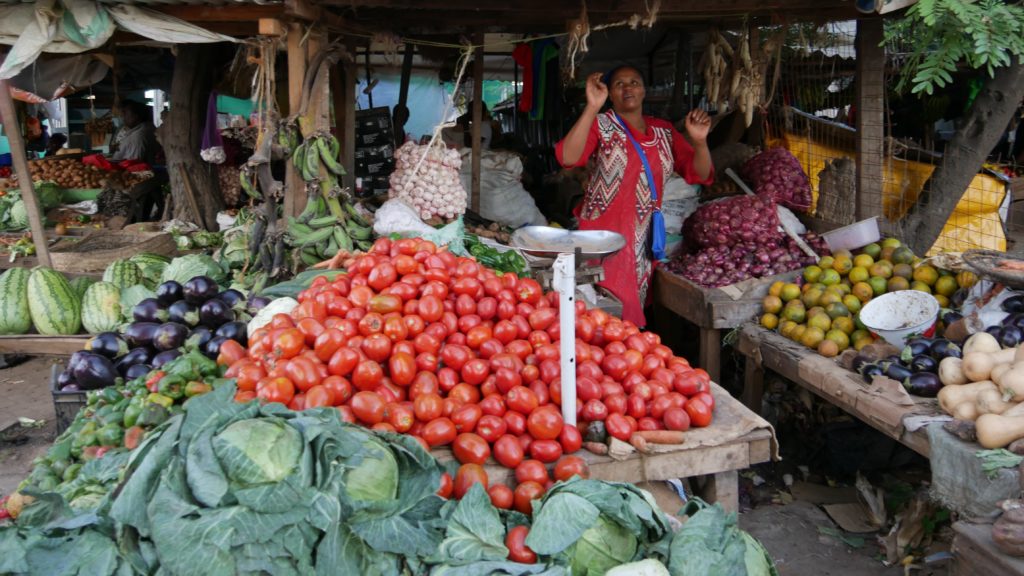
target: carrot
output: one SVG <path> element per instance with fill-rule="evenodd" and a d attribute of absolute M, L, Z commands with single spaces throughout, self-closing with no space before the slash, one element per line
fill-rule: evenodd
<path fill-rule="evenodd" d="M 642 437 L 636 434 L 633 434 L 630 439 L 630 444 L 638 451 L 642 453 L 648 453 L 649 451 L 648 445 L 646 440 Z"/>
<path fill-rule="evenodd" d="M 583 442 L 582 447 L 595 454 L 602 455 L 606 455 L 608 452 L 608 447 L 606 444 L 599 442 Z"/>
<path fill-rule="evenodd" d="M 1003 270 L 1020 271 L 1024 271 L 1024 262 L 1017 260 L 1001 260 L 998 265 L 998 269 Z"/>
<path fill-rule="evenodd" d="M 639 437 L 647 443 L 658 444 L 682 444 L 685 440 L 685 436 L 682 431 L 660 430 L 654 431 L 639 431 L 633 434 L 634 438 Z"/>

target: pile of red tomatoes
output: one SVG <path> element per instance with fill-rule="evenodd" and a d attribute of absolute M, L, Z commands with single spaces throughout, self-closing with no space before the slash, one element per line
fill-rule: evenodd
<path fill-rule="evenodd" d="M 422 239 L 378 240 L 369 253 L 355 258 L 344 273 L 331 280 L 320 276 L 298 298 L 300 305 L 289 315 L 281 314 L 249 336 L 249 346 L 228 359 L 228 377 L 237 378 L 239 402 L 257 398 L 298 409 L 334 405 L 344 420 L 376 429 L 411 434 L 427 448 L 448 445 L 462 464 L 482 464 L 490 458 L 507 467 L 515 468 L 528 458 L 549 464 L 581 448 L 586 423 L 601 421 L 608 435 L 627 442 L 636 430 L 679 430 L 710 424 L 714 403 L 707 375 L 661 344 L 657 335 L 576 302 L 577 415 L 581 428 L 564 424 L 561 409 L 558 296 L 553 292 L 545 294 L 537 281 L 508 273 L 498 274 L 469 258 L 461 258 Z"/>

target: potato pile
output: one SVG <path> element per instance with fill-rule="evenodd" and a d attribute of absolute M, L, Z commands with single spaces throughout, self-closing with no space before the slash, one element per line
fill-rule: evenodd
<path fill-rule="evenodd" d="M 81 188 L 90 189 L 103 187 L 103 182 L 107 177 L 107 173 L 93 166 L 87 166 L 77 159 L 44 158 L 39 160 L 34 160 L 29 163 L 33 181 L 51 181 L 63 188 Z"/>

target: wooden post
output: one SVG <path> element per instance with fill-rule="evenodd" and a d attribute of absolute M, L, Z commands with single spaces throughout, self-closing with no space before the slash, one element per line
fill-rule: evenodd
<path fill-rule="evenodd" d="M 5 134 L 9 141 L 13 164 L 17 174 L 21 196 L 25 206 L 38 262 L 45 267 L 52 267 L 40 207 L 36 196 L 27 158 L 21 131 L 18 121 L 13 100 L 10 93 L 10 83 L 3 79 L 0 83 L 0 114 L 2 118 Z"/>
<path fill-rule="evenodd" d="M 857 160 L 856 216 L 858 221 L 882 213 L 882 178 L 884 162 L 885 58 L 884 48 L 880 46 L 883 38 L 883 23 L 881 17 L 857 20 L 856 46 L 857 54 L 856 98 Z"/>
<path fill-rule="evenodd" d="M 356 123 L 355 117 L 356 103 L 356 67 L 352 59 L 347 57 L 342 59 L 336 67 L 339 77 L 339 88 L 340 96 L 335 99 L 338 130 L 338 137 L 341 144 L 341 161 L 348 173 L 341 178 L 344 185 L 354 191 L 355 181 L 354 171 L 355 163 Z"/>
<path fill-rule="evenodd" d="M 396 148 L 401 146 L 405 140 L 405 132 L 404 128 L 406 123 L 409 118 L 407 105 L 411 74 L 415 51 L 415 46 L 411 43 L 406 43 L 401 71 L 399 98 L 396 109 L 404 110 L 401 117 L 394 114 L 392 116 L 395 120 L 393 128 Z M 401 118 L 401 123 L 397 122 Z"/>
<path fill-rule="evenodd" d="M 374 108 L 371 81 L 371 57 L 372 41 L 368 42 L 365 57 L 365 74 L 367 86 L 366 94 L 369 108 Z"/>
<path fill-rule="evenodd" d="M 668 116 L 670 121 L 675 122 L 682 118 L 683 114 L 683 89 L 687 79 L 687 64 L 686 60 L 690 44 L 689 36 L 684 34 L 681 29 L 676 29 L 677 42 L 674 63 L 674 76 L 672 93 Z"/>
<path fill-rule="evenodd" d="M 472 112 L 472 154 L 471 209 L 479 214 L 481 183 L 481 132 L 483 97 L 483 71 L 484 65 L 483 44 L 484 34 L 478 33 L 473 36 L 473 42 L 476 47 L 474 51 L 473 76 L 474 93 Z"/>
<path fill-rule="evenodd" d="M 296 115 L 301 104 L 302 90 L 306 67 L 306 55 L 302 45 L 302 39 L 304 34 L 303 27 L 300 23 L 288 23 L 287 39 L 288 101 L 290 115 Z M 305 198 L 305 185 L 299 173 L 290 161 L 286 163 L 285 189 L 283 205 L 285 215 L 292 216 L 299 214 L 302 210 L 298 206 L 300 199 L 304 206 Z"/>

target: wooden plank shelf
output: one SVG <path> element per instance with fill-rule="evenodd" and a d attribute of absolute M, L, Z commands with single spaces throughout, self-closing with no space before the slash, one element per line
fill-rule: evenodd
<path fill-rule="evenodd" d="M 18 354 L 56 356 L 69 356 L 75 352 L 83 349 L 91 335 L 53 336 L 47 336 L 35 334 L 0 336 L 0 354 Z"/>
<path fill-rule="evenodd" d="M 912 396 L 913 405 L 900 405 L 874 391 L 856 374 L 840 367 L 836 362 L 757 324 L 749 323 L 741 329 L 737 343 L 737 350 L 746 357 L 744 404 L 758 412 L 763 392 L 763 375 L 765 370 L 770 370 L 805 388 L 922 455 L 928 457 L 930 452 L 928 436 L 923 428 L 911 432 L 904 427 L 904 418 L 915 415 L 938 415 L 940 411 L 937 400 Z"/>
<path fill-rule="evenodd" d="M 761 311 L 762 301 L 775 281 L 793 281 L 801 272 L 796 271 L 764 278 L 748 280 L 734 285 L 718 288 L 704 288 L 659 266 L 653 280 L 653 298 L 656 303 L 697 326 L 700 332 L 699 367 L 706 369 L 714 381 L 720 381 L 721 330 L 730 330 L 738 327 L 757 315 Z"/>
<path fill-rule="evenodd" d="M 949 572 L 951 576 L 998 575 L 1011 575 L 1024 576 L 1024 558 L 1013 557 L 1004 553 L 995 546 L 991 536 L 991 524 L 977 524 L 960 521 L 952 525 L 954 533 L 952 548 L 954 559 Z"/>
<path fill-rule="evenodd" d="M 709 501 L 721 503 L 727 510 L 738 511 L 738 471 L 770 460 L 773 455 L 773 432 L 762 419 L 764 426 L 740 434 L 726 430 L 726 424 L 760 419 L 716 383 L 711 386 L 716 405 L 711 430 L 717 425 L 727 437 L 713 446 L 681 447 L 677 450 L 649 454 L 631 453 L 624 459 L 616 459 L 582 450 L 576 453 L 589 464 L 591 478 L 609 481 L 635 483 L 682 478 L 691 478 L 704 482 L 703 497 Z M 503 483 L 510 486 L 515 486 L 514 471 L 491 462 L 485 466 L 490 484 Z M 451 461 L 453 457 L 447 448 L 436 448 L 431 452 L 442 462 Z"/>

